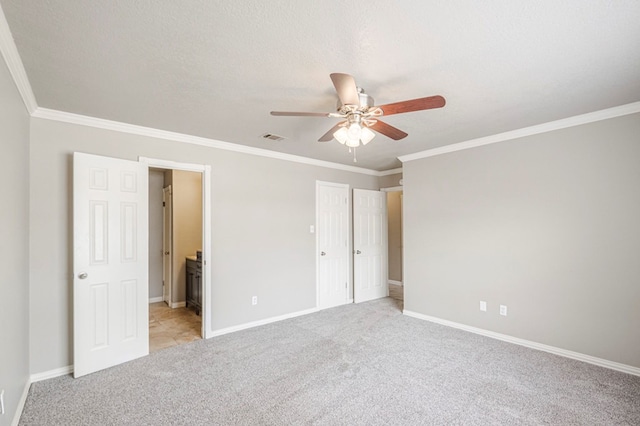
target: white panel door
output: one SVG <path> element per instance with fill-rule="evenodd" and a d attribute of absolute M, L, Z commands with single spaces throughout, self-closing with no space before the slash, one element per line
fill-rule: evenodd
<path fill-rule="evenodd" d="M 354 291 L 354 301 L 358 303 L 388 296 L 387 232 L 386 201 L 386 193 L 378 191 L 354 189 Z"/>
<path fill-rule="evenodd" d="M 172 194 L 171 185 L 170 185 L 163 189 L 163 299 L 170 307 L 172 304 L 171 298 L 172 282 L 172 201 Z"/>
<path fill-rule="evenodd" d="M 348 299 L 349 267 L 349 210 L 348 199 L 349 189 L 347 185 L 318 182 L 316 190 L 317 194 L 317 284 L 318 291 L 317 298 L 318 308 L 323 309 L 347 303 Z"/>
<path fill-rule="evenodd" d="M 148 355 L 148 167 L 142 163 L 74 152 L 73 164 L 74 254 L 74 377 L 78 377 L 143 356 Z"/>

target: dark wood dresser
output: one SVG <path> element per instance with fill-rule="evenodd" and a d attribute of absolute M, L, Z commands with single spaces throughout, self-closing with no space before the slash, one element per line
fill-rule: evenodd
<path fill-rule="evenodd" d="M 195 309 L 196 314 L 200 315 L 202 303 L 202 260 L 201 253 L 199 250 L 196 257 L 191 256 L 186 258 L 186 306 L 189 308 Z"/>

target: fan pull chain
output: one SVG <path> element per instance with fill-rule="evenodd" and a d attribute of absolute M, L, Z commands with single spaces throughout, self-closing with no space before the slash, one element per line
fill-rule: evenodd
<path fill-rule="evenodd" d="M 354 159 L 353 162 L 356 163 L 357 163 L 356 152 L 356 148 L 353 148 Z"/>

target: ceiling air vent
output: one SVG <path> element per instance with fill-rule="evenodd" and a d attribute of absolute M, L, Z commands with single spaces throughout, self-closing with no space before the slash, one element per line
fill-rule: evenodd
<path fill-rule="evenodd" d="M 285 137 L 274 134 L 268 133 L 266 133 L 262 135 L 263 138 L 275 141 L 280 141 L 285 139 Z"/>

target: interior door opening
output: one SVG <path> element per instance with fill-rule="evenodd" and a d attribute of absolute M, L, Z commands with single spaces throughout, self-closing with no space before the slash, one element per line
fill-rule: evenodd
<path fill-rule="evenodd" d="M 397 300 L 402 306 L 404 302 L 403 267 L 403 193 L 401 187 L 398 189 L 391 188 L 386 191 L 387 201 L 388 245 L 388 271 L 389 277 L 388 282 L 389 292 L 389 296 Z M 400 306 L 401 310 L 404 307 Z"/>
<path fill-rule="evenodd" d="M 149 242 L 150 246 L 149 251 L 149 351 L 151 352 L 204 338 L 202 291 L 203 207 L 203 198 L 202 194 L 203 172 L 160 168 L 149 168 L 149 175 Z M 151 247 L 155 240 L 161 241 L 162 247 Z M 158 224 L 154 217 L 162 218 L 162 222 Z"/>

